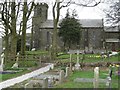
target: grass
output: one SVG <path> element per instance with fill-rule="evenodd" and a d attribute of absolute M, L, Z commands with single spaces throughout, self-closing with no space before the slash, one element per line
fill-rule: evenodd
<path fill-rule="evenodd" d="M 74 73 L 70 75 L 65 81 L 65 83 L 60 84 L 55 87 L 58 88 L 93 88 L 93 83 L 83 82 L 81 82 L 77 83 L 79 82 L 74 82 L 74 79 L 79 78 L 93 78 L 94 74 L 93 71 L 74 71 L 76 72 L 72 72 Z M 112 82 L 112 88 L 118 88 L 118 77 L 117 76 L 113 75 Z M 104 74 L 106 73 L 107 75 L 108 72 L 109 71 L 105 71 L 101 70 L 100 73 L 100 78 L 104 79 L 108 76 Z M 99 86 L 99 88 L 107 88 L 105 84 L 106 83 L 100 83 Z"/>
<path fill-rule="evenodd" d="M 30 70 L 27 70 L 25 69 L 19 72 L 8 74 L 0 74 L 0 78 L 2 81 L 13 78 L 20 76 L 26 73 L 30 72 Z M 18 71 L 18 70 L 17 69 L 17 71 Z"/>
<path fill-rule="evenodd" d="M 84 58 L 83 62 L 88 63 L 89 63 L 92 62 L 90 63 L 95 62 L 118 62 L 118 55 L 107 58 L 102 59 L 99 54 L 86 54 L 85 56 L 85 60 Z M 62 62 L 69 62 L 70 61 L 69 58 L 70 60 L 70 55 L 69 54 L 65 54 L 65 55 L 58 56 L 57 59 Z M 73 55 L 72 56 L 72 62 L 76 63 L 77 59 L 77 55 L 75 54 Z M 79 57 L 80 58 L 84 57 L 80 54 Z M 80 61 L 81 63 L 81 58 Z M 97 56 L 97 57 L 96 58 L 96 56 Z"/>
<path fill-rule="evenodd" d="M 27 68 L 32 67 L 37 67 L 39 64 L 39 62 L 34 60 L 26 60 L 22 61 L 24 60 L 20 60 L 18 61 L 19 65 L 19 68 L 23 68 L 24 70 L 20 72 L 13 74 L 5 74 L 1 76 L 1 74 L 0 73 L 0 77 L 2 77 L 3 80 L 6 80 L 10 78 L 16 77 L 18 76 L 26 73 L 30 71 L 27 70 Z M 100 57 L 96 58 L 93 56 L 99 56 L 99 54 L 87 54 L 86 53 L 85 58 L 83 62 L 89 63 L 90 62 L 98 62 L 103 61 Z M 93 76 L 93 73 L 89 72 L 90 71 L 84 72 L 85 71 L 81 72 L 80 75 L 79 74 L 79 73 L 75 72 L 77 73 L 75 74 L 76 76 L 74 76 L 74 74 L 68 79 L 72 80 L 76 77 L 77 77 L 77 74 L 79 76 L 83 75 L 82 76 L 86 77 L 90 77 Z M 26 54 L 30 55 L 28 56 L 35 55 L 47 55 L 48 53 L 48 51 L 26 51 Z M 70 55 L 68 54 L 62 54 L 60 55 L 56 58 L 60 60 L 58 61 L 65 62 L 69 62 L 69 59 Z M 12 65 L 16 62 L 14 61 L 7 61 L 5 68 L 5 70 L 11 70 Z M 118 61 L 118 56 L 114 56 L 109 58 L 104 59 L 105 62 L 109 62 Z M 71 58 L 73 58 L 75 59 L 71 61 L 76 63 L 77 55 L 75 54 L 71 56 L 73 57 Z M 80 54 L 79 56 L 81 59 L 82 55 L 82 54 Z M 102 75 L 101 77 L 104 78 L 106 77 Z M 73 86 L 73 84 L 75 83 L 71 82 Z M 31 59 L 33 58 L 31 57 L 30 57 Z"/>
<path fill-rule="evenodd" d="M 44 51 L 39 50 L 35 51 L 26 51 L 25 53 L 29 55 L 44 55 L 48 54 L 48 51 Z"/>
<path fill-rule="evenodd" d="M 36 67 L 39 65 L 39 62 L 34 60 L 35 61 L 28 60 L 24 60 L 26 61 L 19 60 L 18 62 L 19 68 L 23 68 Z M 11 68 L 15 62 L 16 61 L 9 61 L 11 62 L 7 62 L 5 66 L 5 70 L 10 69 L 11 69 Z"/>

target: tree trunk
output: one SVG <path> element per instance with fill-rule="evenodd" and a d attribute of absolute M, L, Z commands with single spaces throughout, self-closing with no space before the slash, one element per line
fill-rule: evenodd
<path fill-rule="evenodd" d="M 51 59 L 54 60 L 56 59 L 57 51 L 57 23 L 55 18 L 54 23 L 53 35 L 52 46 Z"/>
<path fill-rule="evenodd" d="M 23 23 L 22 32 L 21 45 L 21 54 L 24 55 L 25 55 L 26 45 L 26 32 L 27 20 L 27 16 L 26 18 L 27 12 L 27 2 L 24 2 L 23 13 Z"/>
<path fill-rule="evenodd" d="M 11 7 L 11 17 L 12 15 L 11 20 L 11 29 L 12 27 L 11 36 L 11 53 L 13 57 L 17 56 L 16 55 L 17 43 L 17 39 L 16 26 L 16 17 L 15 14 L 16 14 L 15 10 L 16 12 L 15 7 L 15 2 L 12 2 Z M 14 58 L 14 59 L 15 59 L 16 58 Z"/>
<path fill-rule="evenodd" d="M 5 61 L 4 64 L 6 65 L 6 63 L 8 59 L 8 55 L 9 55 L 9 36 L 8 36 L 8 33 L 6 32 L 6 36 L 5 36 Z M 7 31 L 7 30 L 6 30 Z"/>
<path fill-rule="evenodd" d="M 31 30 L 31 42 L 30 49 L 34 48 L 33 47 L 33 27 Z"/>

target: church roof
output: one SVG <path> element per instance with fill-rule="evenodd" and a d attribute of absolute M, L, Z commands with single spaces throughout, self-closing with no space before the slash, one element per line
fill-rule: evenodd
<path fill-rule="evenodd" d="M 79 21 L 83 28 L 93 28 L 96 27 L 94 28 L 103 27 L 103 20 L 101 19 L 79 19 Z M 53 20 L 47 20 L 43 23 L 42 23 L 41 27 L 42 26 L 41 28 L 53 28 Z M 61 22 L 61 21 L 60 19 L 59 23 Z M 59 24 L 58 25 L 59 28 Z"/>
<path fill-rule="evenodd" d="M 104 28 L 105 32 L 120 32 L 119 29 L 119 27 L 117 26 L 110 26 L 112 27 L 108 26 L 105 26 Z"/>

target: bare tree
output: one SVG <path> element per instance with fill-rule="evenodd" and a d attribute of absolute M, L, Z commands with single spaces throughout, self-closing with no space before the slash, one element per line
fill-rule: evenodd
<path fill-rule="evenodd" d="M 32 11 L 34 7 L 34 1 L 33 1 L 29 3 L 32 3 L 29 10 L 27 3 L 28 2 L 24 2 L 23 11 L 23 22 L 22 33 L 22 37 L 21 42 L 22 40 L 21 45 L 21 54 L 24 55 L 25 54 L 26 46 L 26 33 L 27 25 L 27 21 L 28 21 Z"/>
<path fill-rule="evenodd" d="M 60 0 L 62 1 L 58 0 L 55 0 L 52 10 L 53 14 L 53 27 L 54 25 L 53 33 L 52 48 L 51 55 L 51 59 L 54 60 L 56 59 L 57 51 L 57 32 L 58 34 L 57 26 L 59 21 L 60 11 L 62 8 L 70 6 L 72 4 L 78 5 L 79 6 L 90 7 L 94 7 L 98 5 L 101 1 L 101 0 L 97 2 L 94 0 L 88 0 L 88 3 L 86 4 L 79 2 L 79 0 L 78 1 L 78 2 L 70 0 L 66 2 L 64 1 L 66 0 Z"/>
<path fill-rule="evenodd" d="M 106 15 L 106 24 L 110 24 L 114 26 L 115 25 L 119 23 L 120 19 L 120 0 L 117 2 L 115 2 L 111 1 L 112 4 L 109 6 L 109 9 L 104 9 L 103 11 Z"/>

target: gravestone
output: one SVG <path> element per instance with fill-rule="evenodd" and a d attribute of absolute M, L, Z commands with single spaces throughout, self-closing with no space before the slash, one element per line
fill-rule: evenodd
<path fill-rule="evenodd" d="M 99 84 L 99 67 L 95 67 L 94 70 L 94 79 L 93 84 L 94 88 L 98 88 Z"/>
<path fill-rule="evenodd" d="M 43 84 L 42 88 L 48 88 L 48 78 L 44 78 L 43 80 Z"/>
<path fill-rule="evenodd" d="M 75 65 L 75 70 L 80 70 L 79 58 L 79 50 L 77 50 L 77 61 Z"/>
<path fill-rule="evenodd" d="M 2 72 L 3 71 L 4 59 L 4 53 L 1 54 L 0 66 L 0 71 Z"/>
<path fill-rule="evenodd" d="M 61 70 L 59 76 L 59 81 L 61 84 L 64 80 L 64 72 L 65 71 Z"/>
<path fill-rule="evenodd" d="M 29 82 L 25 84 L 24 88 L 33 88 L 33 83 Z"/>
<path fill-rule="evenodd" d="M 106 86 L 109 88 L 111 88 L 111 77 L 108 76 L 106 80 L 108 80 L 106 82 Z"/>
<path fill-rule="evenodd" d="M 70 72 L 69 67 L 66 67 L 66 72 L 65 77 L 68 77 Z"/>

